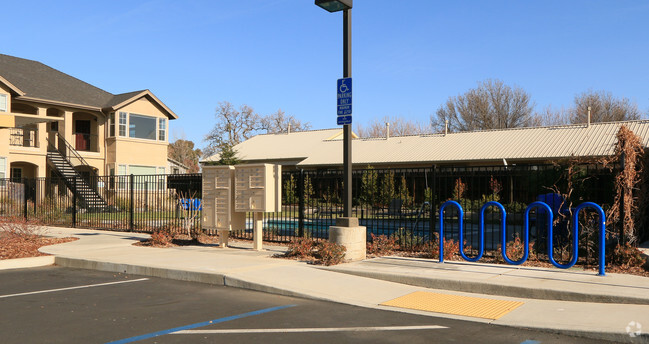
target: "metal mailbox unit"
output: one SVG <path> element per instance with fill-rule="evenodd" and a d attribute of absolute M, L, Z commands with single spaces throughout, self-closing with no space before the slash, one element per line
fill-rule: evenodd
<path fill-rule="evenodd" d="M 226 247 L 230 230 L 246 229 L 246 212 L 252 212 L 254 221 L 253 226 L 253 249 L 260 250 L 262 246 L 263 212 L 277 212 L 281 210 L 281 166 L 269 164 L 252 164 L 250 165 L 224 166 L 204 166 L 202 181 L 203 208 L 202 225 L 204 229 L 215 229 L 219 232 L 221 246 Z"/>
<path fill-rule="evenodd" d="M 267 164 L 250 164 L 248 165 L 238 165 L 234 167 L 235 171 L 235 194 L 234 199 L 235 211 L 240 212 L 253 212 L 253 248 L 259 251 L 262 247 L 262 239 L 263 217 L 263 212 L 277 212 L 281 211 L 281 165 Z"/>
<path fill-rule="evenodd" d="M 235 170 L 233 166 L 203 166 L 202 189 L 203 200 L 202 225 L 203 229 L 216 229 L 220 237 L 220 245 L 223 247 L 227 246 L 228 237 L 231 230 L 245 229 L 245 213 L 234 212 L 234 198 Z"/>
<path fill-rule="evenodd" d="M 281 166 L 269 164 L 256 164 L 254 165 L 238 165 L 234 167 L 235 171 L 235 210 L 239 212 L 276 212 L 280 211 L 281 205 Z"/>

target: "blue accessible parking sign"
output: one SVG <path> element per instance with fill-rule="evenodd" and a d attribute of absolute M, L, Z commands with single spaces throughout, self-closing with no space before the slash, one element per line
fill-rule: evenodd
<path fill-rule="evenodd" d="M 343 78 L 337 80 L 337 124 L 339 125 L 352 124 L 352 78 Z"/>

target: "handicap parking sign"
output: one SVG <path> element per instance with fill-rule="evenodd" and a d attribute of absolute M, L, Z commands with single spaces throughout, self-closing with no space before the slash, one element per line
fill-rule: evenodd
<path fill-rule="evenodd" d="M 351 124 L 352 120 L 352 78 L 343 78 L 337 80 L 337 125 Z"/>

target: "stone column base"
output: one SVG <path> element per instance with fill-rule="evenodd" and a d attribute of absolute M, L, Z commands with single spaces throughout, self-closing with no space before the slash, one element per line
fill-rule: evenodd
<path fill-rule="evenodd" d="M 329 241 L 338 244 L 345 246 L 346 249 L 345 260 L 356 261 L 366 259 L 366 227 L 362 226 L 359 226 L 358 218 L 336 218 L 336 226 L 329 226 Z"/>

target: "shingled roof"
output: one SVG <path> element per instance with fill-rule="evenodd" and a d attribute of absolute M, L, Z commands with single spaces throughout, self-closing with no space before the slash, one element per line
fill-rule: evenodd
<path fill-rule="evenodd" d="M 40 62 L 6 55 L 0 53 L 0 82 L 7 83 L 20 99 L 49 102 L 74 106 L 89 107 L 99 111 L 103 109 L 110 109 L 135 97 L 142 96 L 149 96 L 165 108 L 173 119 L 178 117 L 147 90 L 143 90 L 115 95 L 48 66 Z"/>

